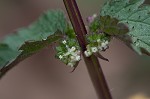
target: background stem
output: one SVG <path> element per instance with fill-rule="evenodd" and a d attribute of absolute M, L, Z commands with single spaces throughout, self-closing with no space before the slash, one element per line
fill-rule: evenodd
<path fill-rule="evenodd" d="M 97 57 L 96 57 L 93 55 L 90 57 L 89 58 L 85 57 L 83 53 L 86 49 L 86 45 L 87 45 L 84 37 L 87 33 L 85 26 L 83 21 L 79 10 L 77 4 L 75 0 L 63 0 L 68 13 L 70 19 L 74 29 L 77 36 L 78 41 L 81 47 L 83 56 L 91 79 L 93 83 L 95 89 L 99 99 L 112 99 L 112 97 L 109 90 L 108 86 L 103 73 L 102 70 L 102 69 L 98 60 Z"/>

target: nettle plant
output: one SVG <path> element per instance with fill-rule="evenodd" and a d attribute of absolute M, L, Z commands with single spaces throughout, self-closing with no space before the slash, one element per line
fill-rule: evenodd
<path fill-rule="evenodd" d="M 67 21 L 63 11 L 59 10 L 53 10 L 45 12 L 39 19 L 39 20 L 35 22 L 27 28 L 18 29 L 17 33 L 8 36 L 0 42 L 0 77 L 3 77 L 4 74 L 20 62 L 25 59 L 38 52 L 50 44 L 57 43 L 56 49 L 56 58 L 58 59 L 68 66 L 73 68 L 73 72 L 78 65 L 78 63 L 81 61 L 81 55 L 85 62 L 90 76 L 94 86 L 99 99 L 112 99 L 111 95 L 104 76 L 100 65 L 98 61 L 98 58 L 109 61 L 107 58 L 103 57 L 100 53 L 107 50 L 109 48 L 109 44 L 113 38 L 117 38 L 124 42 L 128 46 L 142 56 L 142 54 L 150 55 L 150 12 L 150 5 L 144 5 L 144 0 L 108 0 L 104 5 L 98 15 L 95 14 L 87 18 L 88 25 L 86 27 L 84 24 L 75 0 L 63 0 L 69 16 L 71 22 Z"/>

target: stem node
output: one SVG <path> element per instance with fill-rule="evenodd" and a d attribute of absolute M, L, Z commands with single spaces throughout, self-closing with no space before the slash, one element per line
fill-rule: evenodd
<path fill-rule="evenodd" d="M 80 45 L 84 59 L 86 65 L 91 79 L 93 83 L 95 89 L 99 99 L 112 99 L 112 96 L 111 95 L 106 81 L 101 67 L 99 62 L 96 56 L 92 55 L 91 57 L 86 57 L 84 56 L 84 52 L 86 49 L 86 45 L 87 45 L 86 41 L 84 37 L 87 33 L 85 26 L 83 21 L 79 10 L 77 4 L 75 0 L 63 0 L 67 11 L 72 24 L 74 29 L 77 36 L 78 41 Z"/>

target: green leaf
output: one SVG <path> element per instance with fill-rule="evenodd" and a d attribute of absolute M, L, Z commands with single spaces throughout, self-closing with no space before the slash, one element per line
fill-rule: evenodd
<path fill-rule="evenodd" d="M 129 32 L 128 27 L 124 24 L 118 22 L 120 21 L 115 18 L 111 18 L 111 17 L 107 15 L 108 16 L 100 16 L 100 30 L 101 30 L 107 34 L 110 35 L 120 35 L 125 34 Z"/>
<path fill-rule="evenodd" d="M 140 54 L 145 53 L 143 54 L 148 54 L 150 51 L 150 13 L 150 5 L 143 5 L 144 1 L 145 0 L 110 0 L 106 2 L 101 11 L 101 15 L 104 16 L 105 16 L 109 15 L 110 17 L 118 19 L 120 23 L 123 23 L 128 25 L 129 29 L 129 33 L 125 35 L 127 36 L 123 38 L 121 36 L 121 39 L 127 43 L 129 43 L 126 45 L 128 45 L 134 49 L 134 50 Z"/>
<path fill-rule="evenodd" d="M 67 25 L 66 19 L 63 12 L 61 11 L 48 11 L 42 15 L 39 19 L 39 20 L 35 22 L 27 28 L 23 28 L 19 30 L 14 34 L 10 35 L 3 40 L 0 44 L 0 76 L 1 76 L 6 73 L 6 72 L 17 64 L 21 61 L 37 52 L 56 41 L 62 38 L 64 34 L 62 34 L 66 31 Z"/>
<path fill-rule="evenodd" d="M 127 26 L 128 25 L 122 24 L 124 23 L 120 23 L 118 22 L 120 21 L 115 18 L 111 18 L 111 17 L 107 15 L 105 16 L 99 16 L 96 18 L 94 20 L 91 24 L 90 22 L 89 30 L 90 28 L 90 32 L 94 33 L 98 33 L 103 32 L 107 34 L 112 36 L 125 34 L 129 32 L 129 30 Z"/>

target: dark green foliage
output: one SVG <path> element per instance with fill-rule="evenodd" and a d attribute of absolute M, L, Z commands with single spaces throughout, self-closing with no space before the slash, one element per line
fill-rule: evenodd
<path fill-rule="evenodd" d="M 119 20 L 115 19 L 117 18 L 112 18 L 109 16 L 100 16 L 100 23 L 101 21 L 100 29 L 106 33 L 106 34 L 111 35 L 120 35 L 125 34 L 129 32 L 128 27 L 124 24 L 119 23 Z"/>
<path fill-rule="evenodd" d="M 150 13 L 150 5 L 142 5 L 144 2 L 144 0 L 109 0 L 103 7 L 101 11 L 101 15 L 104 16 L 105 16 L 109 15 L 110 17 L 118 19 L 120 23 L 122 23 L 127 24 L 127 25 L 129 28 L 129 33 L 120 37 L 120 36 L 117 37 L 124 41 L 125 41 L 125 43 L 134 49 L 134 50 L 140 54 L 144 53 L 145 54 L 149 54 L 150 50 Z"/>
<path fill-rule="evenodd" d="M 10 35 L 3 40 L 0 45 L 0 71 L 3 75 L 3 71 L 6 72 L 9 67 L 11 68 L 18 63 L 28 57 L 37 52 L 56 41 L 63 37 L 65 30 L 66 32 L 67 23 L 63 12 L 61 11 L 48 11 L 42 15 L 39 19 L 39 20 L 35 22 L 27 28 L 24 28 L 17 31 L 17 33 Z"/>
<path fill-rule="evenodd" d="M 98 32 L 96 33 L 101 32 L 103 32 L 109 35 L 120 35 L 128 33 L 128 31 L 129 31 L 127 26 L 124 24 L 118 22 L 120 21 L 115 18 L 111 18 L 111 17 L 107 15 L 108 16 L 99 16 L 91 23 L 90 27 L 90 31 L 93 32 Z"/>

